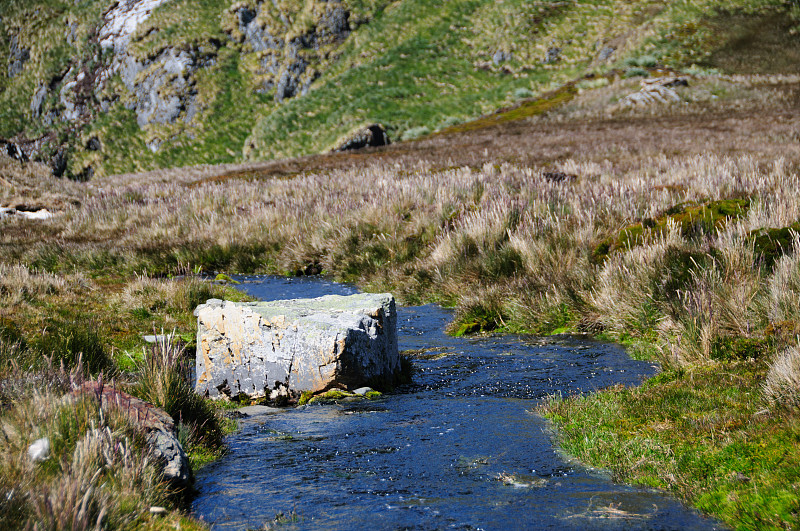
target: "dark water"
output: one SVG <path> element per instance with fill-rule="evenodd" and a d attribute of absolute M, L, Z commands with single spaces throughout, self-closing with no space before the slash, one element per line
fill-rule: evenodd
<path fill-rule="evenodd" d="M 556 451 L 547 422 L 532 411 L 545 394 L 588 391 L 614 384 L 635 384 L 655 370 L 650 364 L 633 361 L 617 346 L 578 340 L 547 341 L 515 336 L 463 339 L 447 337 L 442 331 L 451 316 L 446 310 L 433 306 L 398 308 L 400 349 L 427 349 L 414 359 L 415 383 L 381 399 L 283 410 L 241 420 L 241 430 L 228 438 L 230 454 L 198 472 L 196 485 L 200 493 L 192 510 L 216 529 L 262 528 L 267 523 L 282 529 L 709 529 L 720 527 L 664 494 L 613 484 L 606 475 L 566 460 Z M 242 284 L 243 289 L 265 300 L 353 293 L 355 288 L 317 281 L 267 278 L 260 282 Z M 274 523 L 278 513 L 293 517 L 291 522 Z"/>

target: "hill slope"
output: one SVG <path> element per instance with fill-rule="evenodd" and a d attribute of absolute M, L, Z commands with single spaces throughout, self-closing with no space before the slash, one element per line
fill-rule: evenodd
<path fill-rule="evenodd" d="M 49 162 L 55 173 L 80 180 L 109 174 L 201 163 L 225 163 L 302 155 L 330 150 L 360 126 L 382 122 L 392 140 L 412 138 L 483 115 L 518 99 L 547 91 L 583 75 L 616 67 L 657 64 L 677 68 L 698 64 L 734 69 L 788 69 L 800 48 L 793 34 L 795 7 L 787 0 L 627 1 L 623 0 L 525 1 L 346 0 L 326 2 L 315 0 L 232 1 L 228 0 L 89 0 L 77 4 L 63 0 L 11 0 L 0 5 L 0 52 L 9 59 L 0 76 L 0 134 L 13 154 Z M 789 60 L 773 66 L 762 57 L 774 57 L 777 46 Z M 759 61 L 748 60 L 750 50 L 762 53 Z M 760 31 L 766 20 L 775 31 Z"/>

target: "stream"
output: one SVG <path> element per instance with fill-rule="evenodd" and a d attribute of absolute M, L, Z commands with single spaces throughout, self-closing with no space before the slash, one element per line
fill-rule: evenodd
<path fill-rule="evenodd" d="M 414 382 L 376 400 L 361 400 L 263 412 L 240 420 L 240 430 L 226 438 L 231 452 L 197 472 L 193 513 L 216 529 L 346 529 L 350 530 L 405 529 L 718 529 L 723 527 L 661 492 L 615 484 L 604 471 L 588 469 L 558 453 L 550 424 L 534 412 L 537 405 L 546 395 L 588 392 L 616 384 L 635 385 L 658 370 L 653 364 L 632 360 L 619 346 L 575 338 L 542 338 L 511 335 L 453 339 L 443 332 L 452 312 L 433 305 L 398 308 L 398 331 L 400 350 L 422 351 L 413 357 Z M 356 288 L 318 279 L 246 278 L 240 288 L 264 301 L 356 293 Z"/>

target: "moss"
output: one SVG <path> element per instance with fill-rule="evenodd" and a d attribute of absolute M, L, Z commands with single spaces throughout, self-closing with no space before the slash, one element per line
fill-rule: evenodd
<path fill-rule="evenodd" d="M 796 491 L 800 470 L 799 454 L 796 449 L 800 428 L 797 416 L 765 410 L 761 392 L 766 368 L 762 361 L 754 361 L 664 371 L 637 388 L 613 387 L 588 396 L 552 400 L 543 406 L 543 413 L 559 427 L 559 437 L 566 451 L 592 466 L 610 468 L 615 480 L 665 489 L 736 528 L 747 529 L 771 529 L 796 528 L 800 523 Z"/>
<path fill-rule="evenodd" d="M 563 87 L 542 96 L 532 101 L 526 101 L 507 109 L 501 110 L 489 116 L 481 118 L 447 128 L 436 134 L 441 135 L 459 133 L 486 128 L 508 122 L 532 117 L 543 114 L 570 101 L 579 93 L 575 83 L 569 83 Z"/>
<path fill-rule="evenodd" d="M 503 326 L 503 317 L 497 309 L 491 309 L 480 306 L 474 306 L 466 311 L 463 315 L 457 317 L 448 327 L 448 332 L 452 335 L 456 337 L 482 332 L 489 332 L 497 330 Z"/>
<path fill-rule="evenodd" d="M 748 212 L 750 205 L 750 199 L 729 199 L 699 203 L 681 203 L 670 208 L 661 216 L 654 219 L 648 218 L 620 230 L 617 234 L 602 241 L 593 250 L 591 259 L 595 263 L 601 263 L 612 253 L 625 250 L 642 244 L 656 237 L 665 235 L 670 224 L 675 224 L 684 238 L 691 238 L 710 233 L 721 228 L 731 219 L 737 219 L 742 217 Z"/>
<path fill-rule="evenodd" d="M 800 334 L 800 323 L 791 320 L 770 323 L 764 330 L 764 334 L 768 341 L 772 342 L 778 350 L 782 349 L 794 344 Z"/>
<path fill-rule="evenodd" d="M 340 400 L 347 397 L 353 396 L 352 394 L 345 391 L 340 390 L 336 389 L 331 389 L 321 396 L 322 399 L 329 400 Z"/>
<path fill-rule="evenodd" d="M 300 406 L 304 405 L 308 403 L 313 399 L 314 393 L 311 391 L 306 390 L 308 391 L 303 391 L 299 399 L 298 400 L 297 405 Z"/>
<path fill-rule="evenodd" d="M 781 228 L 765 228 L 752 231 L 748 234 L 748 240 L 752 242 L 756 261 L 757 264 L 768 270 L 770 270 L 778 259 L 785 254 L 792 251 L 794 243 L 800 234 L 800 222 L 796 222 L 789 226 Z"/>
<path fill-rule="evenodd" d="M 771 343 L 768 338 L 749 338 L 735 336 L 737 337 L 718 337 L 713 340 L 711 344 L 711 358 L 720 361 L 738 361 L 752 359 L 763 359 L 768 353 L 772 352 Z"/>

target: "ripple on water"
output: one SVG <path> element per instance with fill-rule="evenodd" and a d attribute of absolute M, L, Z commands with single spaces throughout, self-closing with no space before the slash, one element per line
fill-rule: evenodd
<path fill-rule="evenodd" d="M 553 446 L 548 423 L 532 412 L 538 400 L 548 394 L 586 392 L 616 384 L 633 385 L 656 370 L 651 364 L 634 361 L 615 345 L 563 338 L 555 342 L 525 337 L 450 338 L 442 331 L 452 314 L 435 306 L 398 308 L 400 347 L 414 351 L 415 382 L 377 401 L 308 406 L 241 420 L 241 430 L 228 438 L 231 452 L 198 472 L 196 485 L 200 493 L 193 506 L 194 513 L 219 529 L 257 528 L 274 521 L 277 514 L 294 515 L 289 528 L 308 529 L 712 529 L 719 526 L 661 493 L 613 484 L 607 476 L 566 461 Z M 247 291 L 261 297 L 290 298 L 325 295 L 355 288 L 311 282 L 262 279 L 259 284 L 242 284 Z"/>

